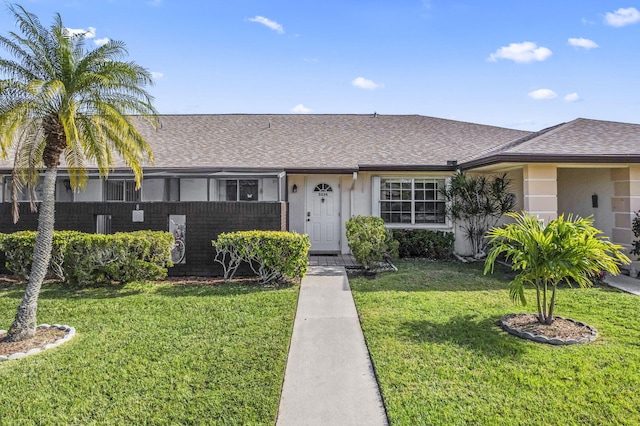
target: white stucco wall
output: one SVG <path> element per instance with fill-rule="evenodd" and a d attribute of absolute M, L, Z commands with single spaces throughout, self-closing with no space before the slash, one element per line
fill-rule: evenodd
<path fill-rule="evenodd" d="M 55 198 L 57 202 L 72 202 L 74 198 L 73 192 L 70 188 L 70 183 L 68 182 L 65 183 L 66 179 L 58 179 L 56 183 L 56 193 Z"/>
<path fill-rule="evenodd" d="M 88 202 L 103 201 L 103 181 L 99 179 L 89 179 L 85 188 L 80 191 L 75 193 L 75 201 L 80 202 Z"/>
<path fill-rule="evenodd" d="M 157 179 L 144 179 L 142 185 L 142 201 L 164 201 L 165 185 L 165 178 L 159 178 L 161 179 L 155 178 Z"/>
<path fill-rule="evenodd" d="M 611 179 L 611 171 L 607 168 L 558 168 L 558 213 L 571 214 L 587 217 L 593 215 L 594 219 L 594 225 L 608 236 L 612 236 L 612 230 L 615 224 L 615 218 L 611 208 L 611 199 L 614 194 L 614 185 Z M 592 197 L 595 193 L 598 197 L 598 208 L 592 207 Z"/>
<path fill-rule="evenodd" d="M 523 174 L 522 168 L 507 170 L 507 178 L 511 180 L 509 191 L 515 195 L 516 199 L 516 205 L 514 209 L 515 212 L 521 212 L 524 208 Z M 473 250 L 471 245 L 460 226 L 456 225 L 454 231 L 456 238 L 454 248 L 456 253 L 463 255 L 472 255 Z M 497 227 L 514 220 L 504 215 L 496 224 Z M 505 173 L 505 171 L 485 173 L 488 178 Z M 481 173 L 469 173 L 469 175 L 478 175 Z"/>
<path fill-rule="evenodd" d="M 200 178 L 196 179 L 180 178 L 180 201 L 207 201 L 208 196 L 207 191 L 208 188 L 207 179 Z"/>
<path fill-rule="evenodd" d="M 262 192 L 260 197 L 260 201 L 278 201 L 278 178 L 262 178 Z"/>
<path fill-rule="evenodd" d="M 294 231 L 301 234 L 305 233 L 305 177 L 302 175 L 289 175 L 287 188 L 289 205 L 289 230 Z M 295 184 L 297 188 L 297 192 L 293 194 L 292 189 Z"/>
<path fill-rule="evenodd" d="M 375 176 L 438 177 L 444 177 L 443 173 L 381 173 L 359 172 L 354 183 L 352 174 L 339 176 L 341 189 L 340 212 L 342 223 L 340 251 L 345 254 L 350 252 L 346 235 L 345 222 L 351 217 L 357 215 L 371 215 L 374 200 L 372 183 Z M 305 233 L 306 209 L 305 205 L 306 201 L 305 193 L 306 185 L 306 177 L 302 175 L 288 175 L 289 229 L 300 233 Z M 453 231 L 449 223 L 444 225 L 438 225 L 416 226 L 421 228 L 448 231 Z M 297 193 L 291 192 L 294 184 L 298 189 Z"/>
<path fill-rule="evenodd" d="M 610 170 L 606 168 L 599 169 L 583 168 L 558 168 L 558 213 L 572 213 L 585 217 L 593 214 L 596 226 L 609 236 L 614 226 L 614 218 L 610 207 L 614 189 L 610 176 Z M 352 190 L 352 176 L 343 176 L 341 180 L 342 194 L 342 206 L 341 211 L 343 223 L 350 217 L 356 215 L 371 215 L 373 210 L 373 176 L 405 176 L 409 177 L 422 176 L 442 177 L 442 174 L 424 173 L 380 173 L 360 172 Z M 298 193 L 297 197 L 289 191 L 290 203 L 290 225 L 299 232 L 304 232 L 304 194 Z M 511 191 L 516 197 L 515 212 L 524 211 L 524 180 L 522 167 L 506 171 L 511 182 Z M 455 251 L 462 254 L 471 254 L 471 248 L 461 229 L 448 224 L 424 227 L 430 229 L 453 231 L 456 235 Z M 304 188 L 304 176 L 298 176 L 294 178 L 290 176 L 289 187 L 295 182 L 299 188 Z M 344 254 L 349 252 L 344 226 L 341 250 Z M 591 197 L 594 193 L 598 194 L 599 208 L 591 207 Z M 504 216 L 496 225 L 499 226 L 512 220 Z M 486 176 L 492 176 L 501 172 L 490 172 Z"/>

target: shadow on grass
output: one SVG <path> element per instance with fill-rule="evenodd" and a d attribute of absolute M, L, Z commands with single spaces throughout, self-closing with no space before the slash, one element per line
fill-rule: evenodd
<path fill-rule="evenodd" d="M 418 343 L 429 342 L 445 344 L 452 344 L 482 353 L 487 356 L 496 357 L 519 358 L 526 350 L 525 341 L 514 337 L 501 330 L 497 324 L 500 317 L 481 317 L 470 314 L 454 316 L 448 321 L 443 323 L 424 320 L 404 322 L 401 326 L 403 336 Z"/>
<path fill-rule="evenodd" d="M 402 292 L 458 292 L 489 291 L 503 291 L 509 288 L 510 276 L 500 273 L 484 276 L 482 272 L 470 271 L 461 271 L 442 269 L 435 270 L 414 272 L 408 271 L 384 273 L 376 279 L 370 280 L 363 278 L 350 278 L 349 282 L 353 291 L 364 292 L 383 292 L 387 291 Z"/>
<path fill-rule="evenodd" d="M 280 283 L 277 287 L 260 284 L 256 281 L 250 282 L 243 281 L 242 283 L 238 283 L 232 282 L 213 285 L 199 284 L 195 283 L 167 285 L 159 286 L 153 290 L 153 294 L 172 297 L 197 296 L 231 296 L 275 291 L 287 289 L 292 287 L 296 284 L 290 282 Z"/>
<path fill-rule="evenodd" d="M 47 282 L 42 285 L 39 299 L 57 300 L 108 299 L 129 297 L 145 293 L 170 297 L 201 296 L 231 296 L 263 292 L 276 291 L 293 287 L 296 283 L 288 282 L 280 283 L 277 287 L 261 285 L 256 281 L 244 281 L 238 282 L 222 283 L 214 285 L 192 282 L 173 284 L 148 282 L 144 283 L 114 284 L 99 286 L 82 287 L 56 282 Z M 13 282 L 0 281 L 0 297 L 11 299 L 20 299 L 24 296 L 25 284 Z"/>
<path fill-rule="evenodd" d="M 78 286 L 57 281 L 45 281 L 41 287 L 39 298 L 42 299 L 100 299 L 124 297 L 135 295 L 141 293 L 141 289 L 129 288 L 123 284 L 115 284 L 100 286 Z M 22 281 L 0 281 L 0 295 L 9 298 L 22 298 L 24 294 L 26 286 L 26 282 Z"/>

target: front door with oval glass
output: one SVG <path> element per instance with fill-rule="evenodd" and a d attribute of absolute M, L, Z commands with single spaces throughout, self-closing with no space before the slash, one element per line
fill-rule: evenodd
<path fill-rule="evenodd" d="M 306 231 L 310 238 L 311 246 L 310 251 L 315 252 L 336 252 L 340 250 L 340 238 L 341 224 L 339 210 L 340 212 L 340 197 L 339 178 L 335 177 L 320 177 L 318 178 L 308 178 L 306 188 L 307 199 L 306 202 L 307 207 L 306 218 Z"/>

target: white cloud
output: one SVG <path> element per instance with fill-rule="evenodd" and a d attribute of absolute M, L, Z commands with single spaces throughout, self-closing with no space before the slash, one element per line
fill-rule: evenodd
<path fill-rule="evenodd" d="M 306 107 L 302 104 L 299 104 L 292 108 L 291 112 L 296 113 L 303 114 L 307 114 L 313 111 L 311 109 Z"/>
<path fill-rule="evenodd" d="M 599 47 L 598 44 L 593 41 L 589 39 L 581 38 L 569 38 L 568 40 L 568 44 L 575 47 L 580 47 L 588 50 L 589 49 L 595 48 Z"/>
<path fill-rule="evenodd" d="M 558 96 L 557 95 L 553 90 L 547 89 L 540 89 L 527 93 L 529 97 L 535 100 L 547 100 L 554 99 Z"/>
<path fill-rule="evenodd" d="M 576 102 L 582 99 L 581 98 L 578 94 L 579 93 L 570 93 L 572 94 L 568 94 L 564 97 L 564 101 L 569 102 Z"/>
<path fill-rule="evenodd" d="M 162 79 L 164 76 L 165 75 L 161 72 L 157 72 L 153 71 L 151 73 L 151 77 L 155 80 Z"/>
<path fill-rule="evenodd" d="M 108 43 L 111 40 L 108 38 L 101 38 L 99 39 L 94 39 L 94 44 L 96 44 L 98 46 L 102 46 Z"/>
<path fill-rule="evenodd" d="M 507 59 L 519 63 L 526 63 L 534 61 L 543 61 L 552 55 L 552 51 L 545 47 L 538 47 L 534 42 L 524 42 L 520 43 L 512 43 L 508 46 L 504 46 L 498 49 L 495 53 L 491 54 L 488 60 L 494 62 L 500 59 Z"/>
<path fill-rule="evenodd" d="M 96 28 L 92 27 L 88 27 L 88 29 L 87 30 L 83 29 L 79 29 L 65 28 L 66 32 L 69 36 L 84 36 L 84 38 L 94 38 L 96 34 Z"/>
<path fill-rule="evenodd" d="M 620 8 L 614 12 L 610 12 L 605 15 L 605 23 L 611 26 L 620 27 L 640 22 L 640 13 L 637 9 L 633 7 L 627 8 Z"/>
<path fill-rule="evenodd" d="M 380 88 L 385 86 L 383 84 L 379 84 L 371 80 L 367 79 L 363 77 L 357 77 L 352 81 L 352 85 L 359 88 L 370 90 L 374 90 Z"/>
<path fill-rule="evenodd" d="M 317 58 L 303 58 L 303 61 L 306 62 L 310 62 L 315 63 L 319 62 L 319 59 Z"/>
<path fill-rule="evenodd" d="M 264 25 L 280 34 L 284 34 L 284 30 L 282 26 L 278 23 L 261 16 L 257 16 L 253 18 L 249 18 L 249 21 L 254 22 L 256 22 Z"/>

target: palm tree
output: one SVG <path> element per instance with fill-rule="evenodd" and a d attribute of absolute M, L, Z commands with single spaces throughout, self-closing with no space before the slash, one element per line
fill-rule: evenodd
<path fill-rule="evenodd" d="M 83 34 L 73 34 L 63 25 L 61 16 L 57 14 L 50 28 L 44 27 L 36 16 L 17 5 L 10 5 L 9 10 L 16 20 L 21 34 L 10 32 L 8 36 L 0 36 L 0 45 L 11 55 L 12 59 L 0 58 L 0 72 L 7 78 L 0 81 L 0 155 L 14 155 L 12 190 L 14 205 L 14 221 L 18 220 L 17 193 L 26 188 L 32 193 L 42 174 L 42 199 L 39 207 L 38 230 L 34 248 L 33 262 L 25 292 L 7 336 L 8 341 L 20 341 L 35 335 L 37 302 L 40 290 L 50 259 L 54 226 L 55 186 L 58 169 L 62 160 L 66 163 L 72 188 L 77 189 L 85 186 L 88 176 L 87 167 L 97 167 L 101 177 L 106 177 L 114 165 L 114 154 L 119 155 L 132 170 L 139 188 L 142 176 L 142 163 L 154 160 L 150 147 L 134 126 L 132 115 L 139 115 L 156 127 L 157 113 L 152 104 L 152 98 L 143 87 L 152 84 L 150 72 L 134 63 L 120 60 L 127 54 L 123 42 L 111 41 L 94 49 L 87 48 Z"/>
<path fill-rule="evenodd" d="M 520 272 L 510 284 L 510 295 L 513 301 L 526 304 L 524 285 L 532 285 L 536 291 L 539 323 L 548 325 L 552 324 L 558 284 L 564 282 L 571 286 L 574 282 L 584 288 L 592 285 L 591 279 L 604 271 L 614 274 L 619 274 L 619 265 L 631 263 L 629 258 L 621 252 L 623 246 L 612 243 L 599 230 L 593 226 L 593 218 L 573 218 L 570 214 L 566 220 L 563 215 L 552 221 L 545 227 L 533 216 L 522 213 L 510 213 L 506 215 L 513 218 L 515 222 L 491 230 L 487 235 L 491 248 L 485 262 L 484 273 L 492 272 L 497 257 L 503 254 L 512 264 L 512 269 Z"/>
<path fill-rule="evenodd" d="M 451 179 L 449 185 L 439 192 L 447 202 L 447 215 L 454 222 L 459 225 L 468 241 L 471 243 L 474 257 L 479 258 L 484 257 L 487 245 L 486 234 L 506 213 L 512 212 L 515 206 L 515 197 L 509 191 L 511 182 L 506 173 L 489 177 L 481 175 L 477 176 L 470 176 L 462 171 L 457 171 Z"/>

